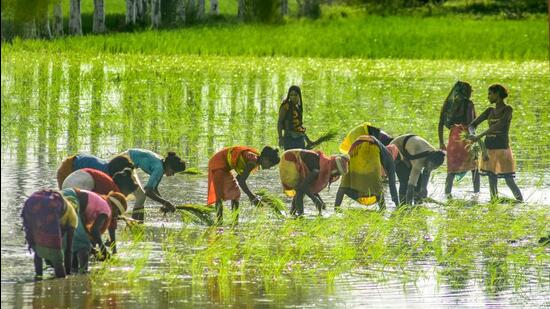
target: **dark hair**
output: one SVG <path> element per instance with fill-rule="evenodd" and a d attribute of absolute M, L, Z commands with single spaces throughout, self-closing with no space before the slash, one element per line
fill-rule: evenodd
<path fill-rule="evenodd" d="M 444 161 L 445 155 L 445 154 L 443 151 L 439 150 L 435 151 L 434 151 L 427 156 L 427 160 L 433 163 L 435 167 L 438 167 L 442 165 Z"/>
<path fill-rule="evenodd" d="M 184 161 L 178 156 L 177 156 L 175 152 L 169 152 L 164 160 L 165 165 L 169 167 L 176 173 L 184 171 L 186 169 L 186 165 Z"/>
<path fill-rule="evenodd" d="M 491 92 L 496 93 L 503 99 L 507 97 L 508 95 L 508 90 L 503 86 L 499 84 L 493 84 L 487 89 Z"/>
<path fill-rule="evenodd" d="M 297 92 L 298 95 L 300 100 L 301 106 L 303 102 L 302 100 L 302 96 L 300 87 L 295 85 L 291 85 L 293 86 L 289 87 L 285 101 L 286 102 L 290 101 L 289 100 L 290 93 L 293 91 Z"/>
<path fill-rule="evenodd" d="M 127 168 L 133 169 L 134 167 L 133 163 L 130 160 L 127 156 L 123 155 L 120 155 L 116 157 L 109 161 L 108 166 L 108 172 L 111 177 L 113 177 L 115 173 L 119 172 Z"/>
<path fill-rule="evenodd" d="M 129 192 L 133 192 L 137 189 L 138 185 L 132 176 L 132 169 L 128 168 L 126 168 L 121 171 L 115 173 L 112 177 L 112 178 L 115 183 L 123 193 Z"/>
<path fill-rule="evenodd" d="M 280 161 L 280 159 L 278 153 L 278 149 L 275 149 L 269 146 L 265 146 L 262 150 L 260 156 L 260 157 L 268 159 L 273 165 L 277 165 Z"/>

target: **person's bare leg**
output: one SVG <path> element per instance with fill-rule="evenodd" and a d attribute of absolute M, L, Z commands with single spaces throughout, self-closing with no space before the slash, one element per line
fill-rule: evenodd
<path fill-rule="evenodd" d="M 452 197 L 451 195 L 453 184 L 453 183 L 455 176 L 453 173 L 448 173 L 446 178 L 445 185 L 445 196 L 446 194 L 447 198 L 451 198 Z"/>
<path fill-rule="evenodd" d="M 83 274 L 87 273 L 88 271 L 89 258 L 90 254 L 90 250 L 80 250 L 77 252 L 78 258 L 78 262 L 79 266 L 78 269 L 78 273 Z"/>
<path fill-rule="evenodd" d="M 235 222 L 233 223 L 238 223 L 239 215 L 239 200 L 232 200 L 231 203 L 231 209 L 234 216 Z"/>
<path fill-rule="evenodd" d="M 35 280 L 42 280 L 43 276 L 43 260 L 35 251 L 34 256 L 34 260 L 35 276 Z"/>
<path fill-rule="evenodd" d="M 487 176 L 489 177 L 489 184 L 490 190 L 491 200 L 498 198 L 498 179 L 496 175 L 489 174 L 491 175 Z"/>
<path fill-rule="evenodd" d="M 215 206 L 216 210 L 217 224 L 219 225 L 223 224 L 223 201 L 219 200 L 217 200 Z"/>
<path fill-rule="evenodd" d="M 517 201 L 521 202 L 523 201 L 523 197 L 521 192 L 515 181 L 513 177 L 506 177 L 505 179 L 506 183 L 512 192 L 514 196 L 514 197 Z"/>
<path fill-rule="evenodd" d="M 473 170 L 472 173 L 473 185 L 474 193 L 479 193 L 480 189 L 480 177 L 479 170 L 475 169 L 477 170 Z"/>

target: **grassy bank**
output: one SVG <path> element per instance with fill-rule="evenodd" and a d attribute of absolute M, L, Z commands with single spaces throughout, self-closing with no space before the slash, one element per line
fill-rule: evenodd
<path fill-rule="evenodd" d="M 548 58 L 548 32 L 545 18 L 538 17 L 522 20 L 503 20 L 488 18 L 476 19 L 461 17 L 405 17 L 356 16 L 347 18 L 311 20 L 292 20 L 282 25 L 244 24 L 233 23 L 195 26 L 176 30 L 148 31 L 137 33 L 119 33 L 101 36 L 68 37 L 52 41 L 16 41 L 9 45 L 5 43 L 2 52 L 21 50 L 52 53 L 61 52 L 92 53 L 117 53 L 177 55 L 181 54 L 235 56 L 279 56 L 302 57 L 352 58 L 457 59 L 476 59 L 543 60 Z"/>

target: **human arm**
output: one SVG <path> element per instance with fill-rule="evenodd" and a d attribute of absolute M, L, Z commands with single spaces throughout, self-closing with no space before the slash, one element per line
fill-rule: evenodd
<path fill-rule="evenodd" d="M 508 106 L 506 106 L 504 110 L 501 118 L 495 123 L 489 126 L 489 128 L 483 132 L 471 138 L 474 142 L 480 139 L 488 134 L 498 131 L 504 128 L 511 119 L 512 115 L 512 108 Z"/>
<path fill-rule="evenodd" d="M 288 109 L 286 103 L 284 103 L 280 105 L 278 119 L 277 125 L 278 139 L 279 143 L 279 147 L 283 148 L 284 143 L 283 134 L 284 127 L 284 123 Z"/>
<path fill-rule="evenodd" d="M 399 205 L 399 197 L 396 186 L 396 179 L 395 164 L 393 159 L 391 155 L 384 145 L 380 141 L 376 140 L 377 144 L 380 149 L 380 160 L 388 178 L 388 183 L 392 200 L 396 204 L 394 205 Z"/>
<path fill-rule="evenodd" d="M 170 211 L 175 211 L 175 207 L 172 203 L 165 199 L 159 194 L 158 187 L 164 173 L 162 166 L 157 166 L 150 175 L 150 176 L 148 181 L 144 187 L 145 195 L 155 201 L 163 205 L 165 210 Z"/>
<path fill-rule="evenodd" d="M 259 198 L 254 194 L 251 191 L 248 187 L 246 181 L 248 178 L 252 170 L 256 168 L 256 163 L 249 161 L 246 164 L 244 171 L 236 177 L 239 185 L 243 191 L 249 198 L 253 204 L 255 204 L 259 202 Z"/>
<path fill-rule="evenodd" d="M 112 254 L 116 254 L 117 253 L 116 242 L 116 228 L 110 227 L 108 231 L 110 240 L 109 241 L 109 245 L 111 249 Z"/>
<path fill-rule="evenodd" d="M 439 147 L 442 150 L 446 150 L 446 148 L 443 137 L 444 118 L 445 108 L 445 104 L 444 104 L 441 110 L 439 119 L 438 128 Z"/>
<path fill-rule="evenodd" d="M 64 254 L 64 263 L 65 271 L 66 275 L 69 275 L 71 271 L 72 261 L 72 245 L 74 233 L 75 229 L 72 227 L 68 227 L 66 231 L 66 244 Z"/>
<path fill-rule="evenodd" d="M 92 244 L 98 244 L 100 248 L 100 251 L 101 255 L 98 259 L 102 261 L 108 258 L 108 253 L 105 245 L 101 237 L 101 229 L 104 225 L 108 218 L 106 214 L 100 214 L 96 219 L 92 227 L 90 232 L 92 240 Z"/>
<path fill-rule="evenodd" d="M 415 191 L 416 185 L 417 187 L 419 177 L 420 177 L 423 164 L 425 161 L 425 159 L 419 159 L 411 162 L 412 168 L 408 180 L 405 201 L 406 204 L 412 204 L 413 198 Z"/>
<path fill-rule="evenodd" d="M 468 125 L 469 129 L 469 131 L 473 131 L 471 130 L 477 128 L 477 126 L 488 118 L 491 108 L 487 108 L 482 114 L 475 119 Z"/>

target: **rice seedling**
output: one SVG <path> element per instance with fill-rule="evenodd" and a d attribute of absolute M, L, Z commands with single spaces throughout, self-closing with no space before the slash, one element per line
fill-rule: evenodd
<path fill-rule="evenodd" d="M 214 211 L 215 212 L 214 208 L 202 205 L 194 204 L 184 204 L 180 205 L 176 205 L 176 209 L 180 211 L 181 217 L 184 222 L 195 222 L 205 224 L 209 226 L 214 224 L 213 215 Z"/>
<path fill-rule="evenodd" d="M 276 216 L 280 218 L 285 217 L 286 209 L 285 203 L 279 198 L 270 192 L 266 189 L 259 189 L 256 193 L 260 198 L 260 202 L 259 206 L 266 207 L 270 208 Z"/>

